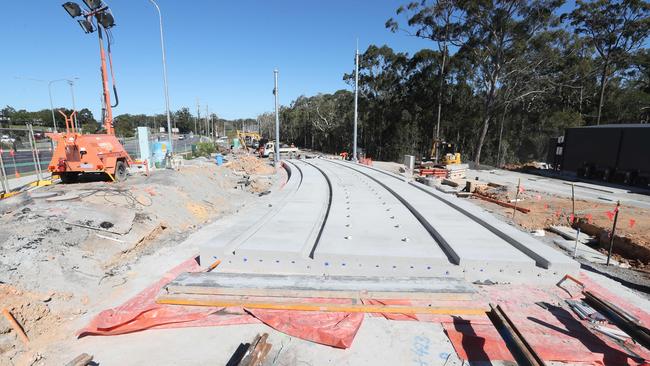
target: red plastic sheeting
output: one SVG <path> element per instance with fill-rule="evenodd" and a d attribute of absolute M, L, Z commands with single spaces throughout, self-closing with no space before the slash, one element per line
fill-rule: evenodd
<path fill-rule="evenodd" d="M 501 361 L 514 361 L 513 357 L 496 329 L 490 324 L 474 324 L 470 322 L 459 320 L 449 323 L 442 323 L 445 331 L 459 357 L 464 360 L 468 360 L 473 362 L 498 360 Z"/>
<path fill-rule="evenodd" d="M 77 333 L 79 337 L 90 335 L 116 335 L 140 331 L 153 328 L 168 328 L 256 323 L 260 322 L 239 309 L 239 314 L 224 314 L 222 308 L 191 307 L 156 304 L 155 299 L 162 287 L 178 276 L 181 272 L 196 272 L 201 269 L 195 258 L 190 258 L 165 274 L 161 279 L 121 305 L 115 308 L 102 311 L 90 321 L 88 325 Z"/>
<path fill-rule="evenodd" d="M 348 348 L 351 346 L 355 336 L 362 323 L 364 317 L 364 313 L 324 312 L 301 311 L 267 310 L 265 309 L 247 309 L 247 311 L 264 323 L 277 330 L 289 335 L 318 343 L 340 348 Z M 346 299 L 309 299 L 309 302 L 336 303 L 349 303 L 350 301 Z"/>
<path fill-rule="evenodd" d="M 650 359 L 650 353 L 642 348 L 632 344 L 626 346 L 641 358 L 636 358 L 607 337 L 589 329 L 585 323 L 578 320 L 573 313 L 557 305 L 563 302 L 567 297 L 566 293 L 556 287 L 544 288 L 520 285 L 510 285 L 507 290 L 500 286 L 487 286 L 480 289 L 480 297 L 490 302 L 499 304 L 540 357 L 546 361 L 555 361 L 571 363 L 585 363 L 597 365 L 646 365 L 642 358 Z M 460 358 L 471 361 L 483 361 L 490 360 L 515 361 L 505 347 L 503 339 L 492 325 L 456 321 L 442 324 Z M 618 304 L 626 303 L 610 293 L 607 298 Z M 547 309 L 541 307 L 535 302 L 542 302 Z"/>
<path fill-rule="evenodd" d="M 161 279 L 118 307 L 102 311 L 90 321 L 88 325 L 77 333 L 79 337 L 90 335 L 117 335 L 151 329 L 242 324 L 262 322 L 286 334 L 307 340 L 339 348 L 349 348 L 363 320 L 363 314 L 288 311 L 252 309 L 246 311 L 241 308 L 223 308 L 183 306 L 159 304 L 155 302 L 156 297 L 163 287 L 183 272 L 199 272 L 201 267 L 192 257 L 165 274 Z M 339 302 L 335 299 L 313 299 L 309 301 Z"/>

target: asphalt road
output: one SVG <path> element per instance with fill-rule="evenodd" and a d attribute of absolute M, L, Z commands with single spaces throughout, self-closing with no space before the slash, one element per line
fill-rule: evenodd
<path fill-rule="evenodd" d="M 12 156 L 11 152 L 3 149 L 1 155 L 4 165 L 5 171 L 9 179 L 17 177 L 16 172 L 20 175 L 26 175 L 36 172 L 36 165 L 31 151 L 27 149 L 19 149 Z M 174 151 L 179 152 L 186 152 L 191 150 L 191 145 L 199 142 L 200 138 L 196 136 L 191 137 L 187 136 L 183 139 L 174 140 Z M 139 148 L 137 138 L 130 138 L 122 140 L 123 145 L 132 158 L 139 158 Z M 46 170 L 52 157 L 52 151 L 48 148 L 39 148 L 39 157 L 42 170 Z M 155 136 L 149 141 L 154 142 L 158 141 L 158 136 Z M 160 140 L 165 140 L 162 136 Z"/>

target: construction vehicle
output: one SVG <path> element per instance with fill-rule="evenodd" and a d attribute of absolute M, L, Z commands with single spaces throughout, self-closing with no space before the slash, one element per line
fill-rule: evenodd
<path fill-rule="evenodd" d="M 117 92 L 112 64 L 111 50 L 112 36 L 110 30 L 114 25 L 114 19 L 109 8 L 99 0 L 83 0 L 89 10 L 82 10 L 78 4 L 71 2 L 63 4 L 64 9 L 74 18 L 81 17 L 78 21 L 85 33 L 93 33 L 96 29 L 99 39 L 103 100 L 102 119 L 105 133 L 95 134 L 83 134 L 76 130 L 73 121 L 76 110 L 68 117 L 62 112 L 66 122 L 66 133 L 51 133 L 47 134 L 56 144 L 48 169 L 54 175 L 59 176 L 63 183 L 69 183 L 76 182 L 81 174 L 94 173 L 105 173 L 114 181 L 120 181 L 126 179 L 127 169 L 133 161 L 115 135 L 113 124 L 112 108 L 116 107 L 118 103 Z M 112 82 L 116 103 L 112 105 L 108 82 L 108 74 L 103 33 L 106 33 L 108 58 L 111 69 Z"/>
<path fill-rule="evenodd" d="M 292 144 L 292 145 L 281 144 L 279 151 L 280 155 L 288 155 L 291 159 L 299 154 L 299 149 Z M 269 157 L 274 158 L 275 150 L 275 143 L 271 141 L 266 143 L 262 152 L 261 157 Z"/>
<path fill-rule="evenodd" d="M 461 154 L 456 151 L 456 145 L 453 143 L 447 142 L 443 140 L 434 140 L 433 146 L 431 152 L 431 159 L 435 161 L 437 160 L 437 164 L 445 166 L 448 165 L 461 164 Z"/>
<path fill-rule="evenodd" d="M 237 136 L 239 140 L 242 147 L 246 149 L 252 148 L 253 149 L 257 149 L 259 146 L 259 142 L 262 138 L 260 134 L 256 132 L 249 132 L 237 130 Z"/>

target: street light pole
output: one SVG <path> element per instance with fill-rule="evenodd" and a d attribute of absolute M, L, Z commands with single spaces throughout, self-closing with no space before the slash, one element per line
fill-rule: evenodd
<path fill-rule="evenodd" d="M 353 161 L 357 162 L 358 158 L 357 157 L 357 135 L 358 113 L 358 73 L 359 61 L 358 40 L 357 44 L 355 56 L 355 81 L 354 104 L 354 112 L 353 147 Z"/>
<path fill-rule="evenodd" d="M 279 99 L 278 92 L 278 72 L 277 67 L 274 71 L 274 85 L 275 107 L 275 157 L 276 167 L 280 162 L 280 153 L 279 148 L 280 150 L 279 125 L 279 106 L 278 97 Z"/>
<path fill-rule="evenodd" d="M 53 102 L 52 97 L 51 86 L 54 81 L 50 81 L 48 84 L 48 89 L 50 105 L 52 119 L 53 127 L 53 132 L 57 132 L 55 116 L 53 108 Z"/>
<path fill-rule="evenodd" d="M 67 80 L 68 83 L 70 87 L 72 99 L 73 111 L 76 111 L 75 97 L 74 92 L 74 79 L 78 79 L 76 78 L 71 79 L 73 80 Z M 78 131 L 80 128 L 77 117 L 77 113 L 75 113 L 74 116 L 75 127 Z"/>
<path fill-rule="evenodd" d="M 50 102 L 51 111 L 53 124 L 54 132 L 57 132 L 55 117 L 55 114 L 53 108 L 53 104 L 51 88 L 52 84 L 56 82 L 65 81 L 72 82 L 68 79 L 55 79 L 57 80 L 52 80 L 48 82 L 48 90 Z M 73 111 L 74 109 L 74 94 L 73 96 Z"/>
<path fill-rule="evenodd" d="M 48 85 L 48 90 L 50 106 L 54 131 L 57 132 L 56 125 L 55 115 L 53 107 L 53 101 L 51 87 L 53 83 L 61 81 L 67 81 L 71 86 L 72 96 L 73 110 L 76 110 L 75 103 L 73 86 L 74 80 L 78 79 L 78 77 L 73 77 L 71 81 L 71 79 L 62 79 L 48 80 L 50 81 L 40 79 L 16 76 L 15 78 L 20 79 L 29 80 L 38 82 L 47 83 Z"/>
<path fill-rule="evenodd" d="M 161 11 L 158 5 L 155 0 L 149 0 L 155 7 L 159 15 L 160 35 L 162 56 L 164 87 L 165 98 L 167 121 L 168 137 L 170 142 L 169 151 L 171 153 L 173 153 L 173 144 L 171 128 L 171 121 L 169 103 L 169 98 L 167 76 L 166 60 L 165 51 L 163 29 L 163 21 Z"/>

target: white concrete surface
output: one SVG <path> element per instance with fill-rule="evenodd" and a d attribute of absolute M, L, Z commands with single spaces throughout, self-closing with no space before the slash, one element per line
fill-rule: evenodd
<path fill-rule="evenodd" d="M 561 179 L 498 169 L 491 170 L 470 170 L 467 174 L 467 179 L 478 179 L 485 182 L 493 182 L 499 184 L 515 187 L 520 179 L 523 187 L 527 190 L 546 192 L 564 197 L 571 197 L 571 182 Z M 615 202 L 619 199 L 622 204 L 643 208 L 650 208 L 650 192 L 645 194 L 635 193 L 635 188 L 615 187 L 584 182 L 574 182 L 575 198 L 580 199 L 604 202 Z"/>
<path fill-rule="evenodd" d="M 440 324 L 402 321 L 391 321 L 380 318 L 365 317 L 350 349 L 338 349 L 295 338 L 274 330 L 262 324 L 237 325 L 229 326 L 150 330 L 144 332 L 108 337 L 87 337 L 74 342 L 65 354 L 76 355 L 85 352 L 94 355 L 96 362 L 103 366 L 144 365 L 186 365 L 225 365 L 240 344 L 250 342 L 259 333 L 269 333 L 268 341 L 272 346 L 265 365 L 289 366 L 302 365 L 322 366 L 329 365 L 343 366 L 414 365 L 418 366 L 433 365 L 458 366 L 462 365 Z M 64 364 L 75 356 L 53 360 L 52 364 Z"/>
<path fill-rule="evenodd" d="M 344 266 L 377 265 L 390 268 L 394 265 L 407 266 L 451 266 L 449 261 L 434 239 L 405 206 L 378 184 L 363 175 L 339 166 L 330 164 L 319 159 L 309 161 L 321 168 L 331 178 L 333 189 L 333 200 L 329 217 L 315 254 L 315 261 L 328 262 L 334 266 Z"/>
<path fill-rule="evenodd" d="M 292 172 L 283 192 L 267 199 L 268 204 L 231 226 L 203 241 L 201 254 L 206 264 L 222 259 L 221 271 L 248 273 L 303 274 L 318 275 L 462 277 L 471 280 L 489 280 L 501 282 L 554 281 L 565 274 L 575 272 L 580 265 L 562 253 L 530 236 L 498 220 L 477 206 L 415 182 L 406 182 L 403 177 L 352 163 L 321 159 L 309 159 L 304 161 L 290 159 L 287 163 Z"/>

